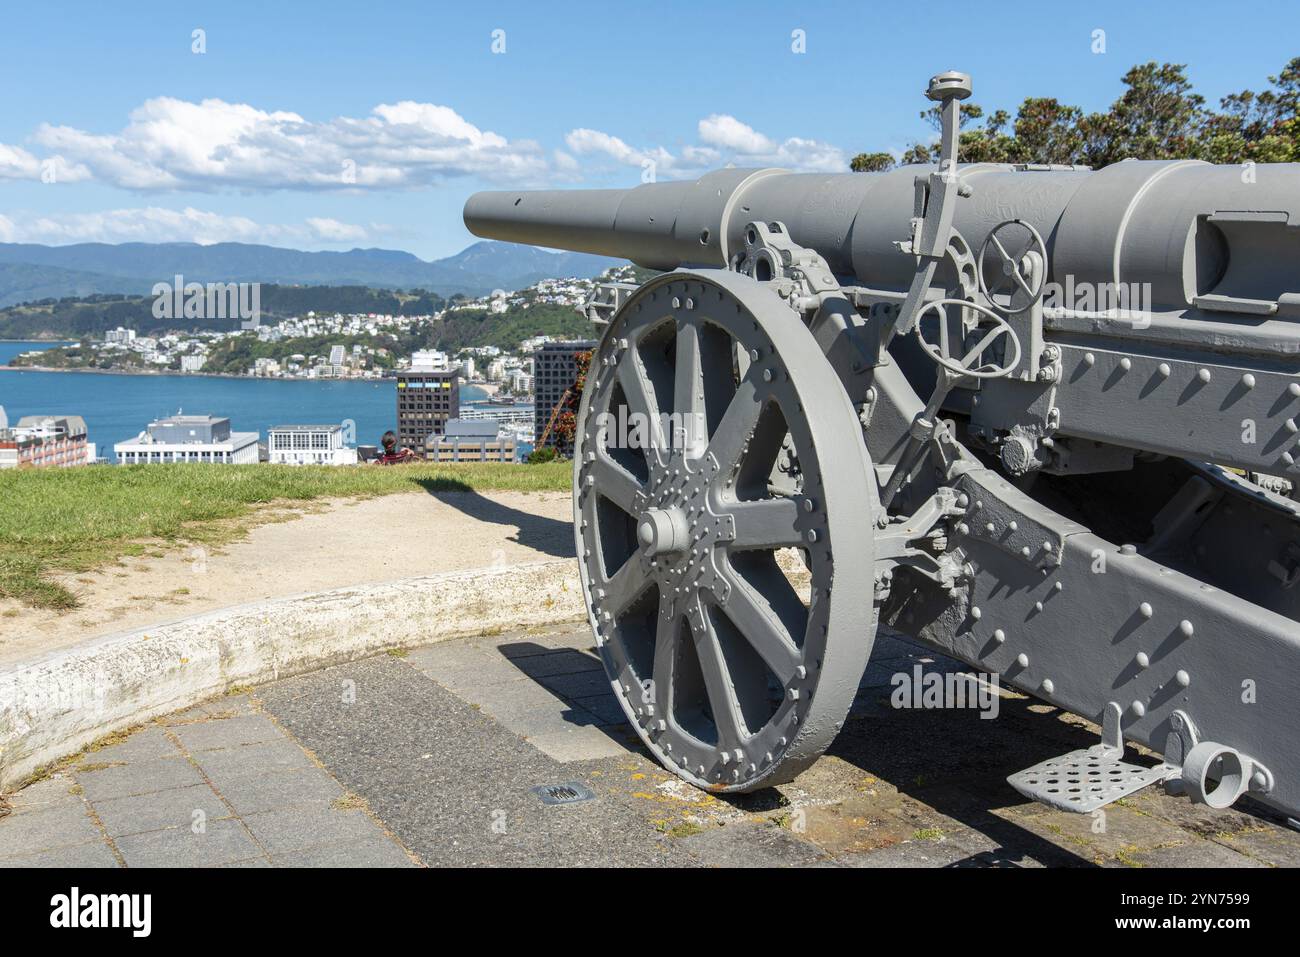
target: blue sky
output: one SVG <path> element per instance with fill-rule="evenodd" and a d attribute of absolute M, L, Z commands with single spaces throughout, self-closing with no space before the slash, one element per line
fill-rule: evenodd
<path fill-rule="evenodd" d="M 0 241 L 249 241 L 304 248 L 388 247 L 431 258 L 454 253 L 472 240 L 459 219 L 464 197 L 482 187 L 636 185 L 651 162 L 657 179 L 685 178 L 727 163 L 833 170 L 859 150 L 901 150 L 931 132 L 919 118 L 927 76 L 953 67 L 973 74 L 977 103 L 1012 109 L 1027 95 L 1049 95 L 1091 110 L 1106 107 L 1121 91 L 1120 77 L 1131 65 L 1148 60 L 1186 62 L 1198 90 L 1210 100 L 1242 88 L 1258 89 L 1300 50 L 1300 5 L 1092 3 L 1084 7 L 1035 3 L 658 3 L 263 2 L 9 4 L 0 23 L 0 83 L 8 93 L 0 120 Z M 1092 53 L 1094 30 L 1105 30 L 1105 54 Z M 806 53 L 791 50 L 795 30 L 804 31 Z M 206 53 L 192 52 L 197 29 L 204 31 Z"/>

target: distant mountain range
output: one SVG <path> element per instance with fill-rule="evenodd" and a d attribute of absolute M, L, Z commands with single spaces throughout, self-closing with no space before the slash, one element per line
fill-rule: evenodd
<path fill-rule="evenodd" d="M 424 289 L 446 297 L 458 293 L 477 297 L 498 288 L 515 291 L 547 278 L 593 277 L 622 261 L 583 253 L 553 252 L 515 244 L 483 240 L 447 258 L 427 262 L 405 252 L 372 248 L 337 252 L 313 252 L 255 244 L 134 243 L 116 244 L 86 243 L 60 246 L 0 243 L 0 307 L 47 298 L 81 297 L 97 293 L 147 293 L 157 281 L 171 282 L 178 273 L 188 282 L 259 282 L 286 285 L 364 286 L 391 289 Z"/>

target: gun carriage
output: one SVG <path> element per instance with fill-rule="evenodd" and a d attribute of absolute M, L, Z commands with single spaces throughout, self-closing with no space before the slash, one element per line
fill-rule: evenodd
<path fill-rule="evenodd" d="M 589 616 L 610 681 L 645 745 L 666 767 L 703 788 L 742 792 L 790 780 L 826 749 L 846 718 L 881 621 L 1032 695 L 1098 722 L 1102 741 L 1010 777 L 1021 792 L 1059 807 L 1087 812 L 1157 780 L 1217 807 L 1246 794 L 1300 817 L 1300 447 L 1300 164 L 1221 167 L 1195 161 L 1128 161 L 1104 168 L 956 164 L 959 116 L 970 78 L 946 72 L 928 86 L 943 118 L 939 165 L 833 176 L 727 168 L 688 182 L 646 184 L 631 190 L 484 192 L 467 201 L 465 224 L 484 237 L 626 258 L 664 273 L 643 284 L 601 287 L 586 308 L 603 330 L 588 373 L 574 452 L 575 534 Z M 1155 768 L 1124 760 L 1126 739 L 1163 754 Z M 805 576 L 787 574 L 791 548 Z"/>

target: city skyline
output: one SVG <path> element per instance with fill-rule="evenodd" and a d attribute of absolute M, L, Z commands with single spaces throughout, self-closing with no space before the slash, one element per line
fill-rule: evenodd
<path fill-rule="evenodd" d="M 474 10 L 401 3 L 364 10 L 341 4 L 271 8 L 239 3 L 177 9 L 146 2 L 129 21 L 119 11 L 77 4 L 58 25 L 37 8 L 14 8 L 6 17 L 0 77 L 24 92 L 0 120 L 0 242 L 243 241 L 310 249 L 395 248 L 432 260 L 472 243 L 459 218 L 465 196 L 480 188 L 634 186 L 645 178 L 682 179 L 728 164 L 842 171 L 857 151 L 901 151 L 933 134 L 919 115 L 926 76 L 956 66 L 974 76 L 976 103 L 1013 110 L 1025 96 L 1053 96 L 1088 110 L 1104 109 L 1119 94 L 1126 69 L 1151 59 L 1188 64 L 1188 76 L 1210 105 L 1239 88 L 1260 88 L 1289 58 L 1300 15 L 1294 9 L 1270 12 L 1275 28 L 1263 37 L 1251 17 L 1215 17 L 1213 32 L 1203 27 L 1209 4 L 1186 4 L 1180 17 L 1111 2 L 1036 16 L 1006 15 L 977 23 L 957 4 L 933 4 L 926 13 L 874 4 L 827 4 L 793 10 L 690 9 L 690 30 L 680 28 L 687 7 L 670 3 L 613 16 L 605 5 L 576 4 L 563 19 L 519 3 Z M 49 39 L 58 36 L 63 53 L 52 66 Z"/>

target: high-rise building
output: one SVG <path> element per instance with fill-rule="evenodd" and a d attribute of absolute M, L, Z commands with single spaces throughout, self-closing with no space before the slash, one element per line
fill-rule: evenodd
<path fill-rule="evenodd" d="M 457 372 L 442 371 L 402 371 L 396 375 L 398 439 L 400 445 L 422 453 L 429 435 L 440 435 L 444 433 L 447 420 L 458 417 L 460 409 Z"/>
<path fill-rule="evenodd" d="M 578 353 L 591 351 L 596 345 L 595 340 L 576 340 L 578 341 L 546 342 L 534 352 L 534 376 L 533 383 L 535 411 L 535 442 L 539 448 L 543 445 L 542 438 L 557 406 L 564 401 L 566 391 L 574 387 L 578 374 Z M 553 428 L 551 434 L 547 435 L 545 445 L 549 447 L 557 447 L 562 454 L 569 454 L 569 442 L 558 441 Z"/>

